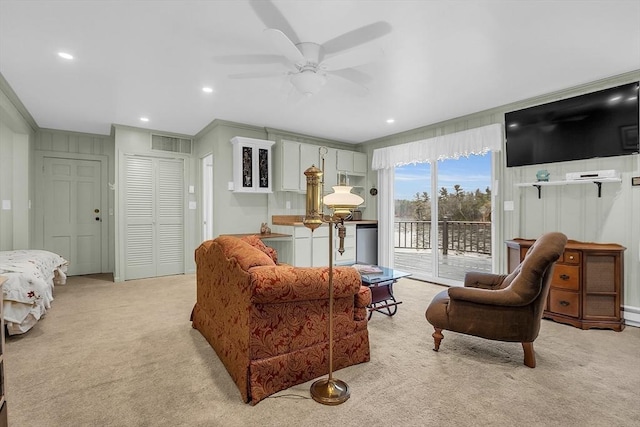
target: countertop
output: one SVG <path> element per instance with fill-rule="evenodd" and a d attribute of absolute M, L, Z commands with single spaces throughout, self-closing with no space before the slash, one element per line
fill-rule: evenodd
<path fill-rule="evenodd" d="M 291 237 L 291 235 L 289 234 L 275 233 L 267 233 L 263 234 L 259 233 L 245 233 L 241 234 L 226 234 L 224 235 L 232 236 L 240 238 L 242 237 L 253 236 L 253 235 L 257 236 L 261 240 L 287 237 Z"/>
<path fill-rule="evenodd" d="M 303 226 L 304 215 L 272 215 L 272 225 L 293 226 Z M 344 222 L 347 224 L 362 225 L 367 224 L 376 224 L 379 222 L 376 220 L 363 220 L 353 221 L 349 220 Z"/>

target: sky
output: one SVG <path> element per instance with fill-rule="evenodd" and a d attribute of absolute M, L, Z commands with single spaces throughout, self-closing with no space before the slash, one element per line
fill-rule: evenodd
<path fill-rule="evenodd" d="M 477 189 L 484 192 L 487 187 L 491 188 L 491 155 L 488 153 L 482 156 L 472 155 L 468 158 L 462 157 L 457 160 L 451 159 L 438 162 L 438 184 L 437 188 L 446 187 L 450 192 L 454 192 L 453 185 L 459 184 L 465 192 L 473 192 Z M 431 167 L 428 163 L 414 164 L 395 168 L 395 200 L 414 200 L 416 193 L 426 192 L 431 196 L 430 181 Z"/>

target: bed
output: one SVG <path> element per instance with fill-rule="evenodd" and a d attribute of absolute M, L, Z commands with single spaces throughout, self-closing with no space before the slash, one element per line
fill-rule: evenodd
<path fill-rule="evenodd" d="M 53 299 L 53 290 L 55 285 L 66 283 L 66 273 L 68 261 L 54 253 L 42 250 L 14 250 L 12 251 L 0 251 L 0 275 L 6 278 L 3 288 L 3 311 L 7 332 L 11 335 L 22 334 L 32 328 L 51 306 Z"/>

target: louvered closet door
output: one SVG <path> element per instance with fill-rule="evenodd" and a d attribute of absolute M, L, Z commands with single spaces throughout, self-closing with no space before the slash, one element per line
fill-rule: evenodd
<path fill-rule="evenodd" d="M 171 160 L 157 159 L 156 165 L 157 177 L 157 236 L 157 275 L 167 275 L 184 273 L 184 226 L 183 221 L 184 203 L 183 162 L 178 160 Z"/>
<path fill-rule="evenodd" d="M 126 225 L 125 240 L 125 278 L 128 280 L 147 277 L 184 273 L 184 223 L 183 213 L 184 205 L 183 164 L 182 160 L 152 158 L 139 156 L 125 156 L 125 221 Z"/>

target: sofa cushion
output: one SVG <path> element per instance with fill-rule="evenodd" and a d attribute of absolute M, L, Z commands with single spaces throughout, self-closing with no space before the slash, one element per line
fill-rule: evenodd
<path fill-rule="evenodd" d="M 265 245 L 263 241 L 259 237 L 255 235 L 251 235 L 249 236 L 245 236 L 240 239 L 248 243 L 252 246 L 260 250 L 269 256 L 273 261 L 276 265 L 278 262 L 278 258 L 277 251 L 274 249 Z"/>
<path fill-rule="evenodd" d="M 215 242 L 221 246 L 223 252 L 227 258 L 235 258 L 242 269 L 246 271 L 255 266 L 264 266 L 275 265 L 272 258 L 259 249 L 258 249 L 239 238 L 232 236 L 223 236 L 216 237 Z"/>

